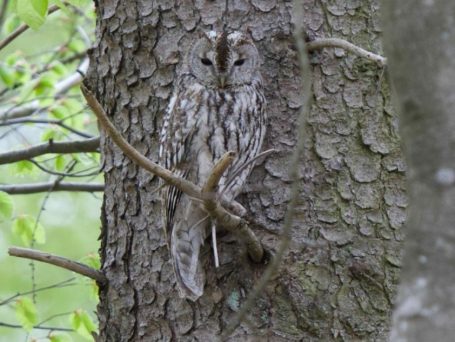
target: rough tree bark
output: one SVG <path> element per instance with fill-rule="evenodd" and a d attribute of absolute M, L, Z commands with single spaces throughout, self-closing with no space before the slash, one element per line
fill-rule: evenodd
<path fill-rule="evenodd" d="M 391 74 L 396 90 L 398 102 L 401 106 L 400 129 L 409 166 L 409 182 L 410 204 L 409 219 L 406 225 L 406 239 L 402 279 L 399 292 L 391 337 L 392 341 L 454 341 L 455 289 L 455 274 L 452 270 L 455 260 L 455 210 L 455 149 L 455 117 L 453 112 L 455 107 L 455 28 L 454 23 L 455 3 L 449 2 L 404 0 L 400 1 L 384 1 L 384 22 L 387 29 L 384 37 L 390 62 Z"/>
<path fill-rule="evenodd" d="M 324 339 L 386 339 L 391 304 L 397 279 L 401 238 L 400 228 L 405 218 L 404 166 L 400 156 L 395 119 L 390 106 L 387 87 L 382 78 L 383 70 L 372 63 L 338 49 L 326 49 L 312 54 L 315 97 L 306 138 L 307 149 L 302 161 L 299 184 L 301 192 L 292 234 L 293 241 L 282 267 L 250 312 L 247 321 L 237 328 L 230 340 L 248 341 L 260 336 L 262 340 L 278 341 Z M 157 180 L 134 165 L 104 136 L 101 142 L 106 185 L 103 213 L 102 247 L 102 268 L 110 283 L 101 289 L 98 311 L 100 323 L 100 341 L 210 340 L 222 332 L 266 267 L 250 262 L 240 244 L 230 234 L 222 237 L 219 246 L 221 268 L 215 271 L 208 243 L 204 256 L 208 276 L 204 295 L 195 303 L 178 298 L 172 269 L 160 224 Z M 155 161 L 157 156 L 157 139 L 162 117 L 184 54 L 199 30 L 207 30 L 223 16 L 226 1 L 181 0 L 137 1 L 100 0 L 97 6 L 97 41 L 91 55 L 91 65 L 88 76 L 89 83 L 117 127 L 137 149 Z M 254 229 L 266 247 L 273 252 L 277 245 L 290 192 L 290 184 L 287 171 L 296 136 L 296 118 L 301 101 L 299 68 L 291 31 L 292 7 L 289 1 L 263 0 L 231 0 L 223 20 L 229 29 L 249 29 L 264 58 L 263 72 L 267 85 L 269 124 L 265 147 L 279 150 L 255 169 L 240 200 L 263 227 Z M 381 52 L 379 34 L 377 1 L 306 1 L 304 19 L 309 39 L 339 36 L 374 52 Z"/>

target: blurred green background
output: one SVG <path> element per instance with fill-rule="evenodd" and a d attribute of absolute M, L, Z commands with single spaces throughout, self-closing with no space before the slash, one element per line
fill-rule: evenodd
<path fill-rule="evenodd" d="M 13 195 L 14 211 L 12 219 L 0 222 L 0 302 L 16 294 L 32 290 L 33 284 L 38 288 L 55 284 L 70 278 L 75 278 L 74 285 L 37 292 L 35 302 L 38 315 L 38 323 L 50 318 L 44 325 L 66 328 L 72 328 L 69 319 L 71 313 L 78 309 L 86 310 L 94 320 L 97 302 L 96 289 L 94 282 L 63 269 L 34 261 L 34 277 L 29 260 L 9 257 L 6 250 L 11 246 L 26 247 L 20 237 L 12 232 L 12 223 L 15 217 L 22 215 L 38 216 L 48 193 L 41 193 L 31 195 Z M 88 47 L 83 32 L 93 41 L 94 31 L 94 11 L 92 3 L 80 4 L 77 12 L 66 13 L 59 11 L 49 16 L 42 27 L 36 30 L 29 29 L 0 52 L 0 62 L 2 67 L 19 68 L 19 63 L 7 63 L 7 59 L 12 56 L 26 62 L 30 73 L 30 79 L 13 86 L 0 82 L 0 108 L 7 108 L 18 103 L 21 89 L 41 74 L 36 71 L 47 64 L 70 57 L 76 54 L 82 55 Z M 86 263 L 88 255 L 97 255 L 99 246 L 101 193 L 83 193 L 55 192 L 50 194 L 42 210 L 40 221 L 46 232 L 46 243 L 32 246 L 37 249 Z M 15 300 L 10 303 L 0 306 L 0 341 L 48 341 L 49 331 L 34 329 L 29 334 L 22 328 L 2 327 L 2 323 L 19 325 L 15 312 Z M 43 142 L 42 134 L 48 127 L 28 124 L 17 127 L 17 131 L 7 132 L 12 127 L 0 127 L 0 153 Z M 30 170 L 20 171 L 16 164 L 0 165 L 0 184 L 32 183 L 55 180 L 55 176 L 49 175 L 34 167 Z M 11 5 L 8 9 L 2 25 L 1 39 L 5 38 L 10 32 L 22 24 Z M 78 162 L 74 170 L 81 170 L 97 167 L 97 157 L 65 156 L 64 162 L 67 166 L 75 157 Z M 97 130 L 89 111 L 84 109 L 79 121 L 75 123 L 91 134 L 98 135 Z M 75 71 L 81 60 L 80 58 L 64 65 L 66 69 L 61 78 Z M 86 181 L 103 183 L 102 174 L 85 179 L 76 178 L 77 182 Z M 83 104 L 76 86 L 68 94 Z M 82 336 L 72 332 L 69 334 L 73 341 L 87 341 Z M 56 140 L 72 140 L 76 138 L 62 134 L 55 137 Z M 52 115 L 43 110 L 36 114 L 40 117 Z M 53 161 L 46 161 L 42 162 L 51 169 Z M 53 106 L 50 102 L 42 106 Z M 51 89 L 49 98 L 53 95 Z"/>

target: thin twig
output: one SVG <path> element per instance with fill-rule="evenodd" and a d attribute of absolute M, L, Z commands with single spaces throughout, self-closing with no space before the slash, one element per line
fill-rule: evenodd
<path fill-rule="evenodd" d="M 46 204 L 49 199 L 51 194 L 53 190 L 66 176 L 59 176 L 54 182 L 54 186 L 49 189 L 44 197 L 35 221 L 33 230 L 31 243 L 30 247 L 33 249 L 36 242 L 35 238 L 36 230 L 38 229 L 39 223 L 41 219 L 42 214 L 45 209 Z M 32 295 L 33 303 L 36 303 L 36 293 L 35 270 L 36 272 L 35 266 L 35 262 L 32 260 L 30 260 L 31 275 L 32 285 L 32 291 L 33 291 Z M 77 160 L 72 160 L 66 167 L 66 172 L 71 172 L 77 164 Z"/>
<path fill-rule="evenodd" d="M 34 326 L 33 329 L 49 330 L 53 331 L 72 332 L 75 330 L 68 328 L 63 328 L 48 326 Z M 12 328 L 23 329 L 23 327 L 22 325 L 12 324 L 1 322 L 0 321 L 0 326 L 5 327 Z"/>
<path fill-rule="evenodd" d="M 0 110 L 0 122 L 8 119 L 19 118 L 29 116 L 39 112 L 46 108 L 41 108 L 40 103 L 37 99 L 33 99 L 35 100 L 28 101 L 18 104 L 6 109 Z M 77 71 L 56 83 L 54 87 L 55 93 L 55 97 L 59 97 L 68 90 L 72 87 L 78 84 L 82 81 L 82 75 L 80 74 L 85 74 L 88 69 L 89 63 L 89 59 L 87 58 L 82 61 L 82 62 L 78 68 Z"/>
<path fill-rule="evenodd" d="M 25 194 L 32 194 L 42 192 L 52 191 L 54 192 L 58 191 L 77 192 L 100 192 L 104 191 L 104 184 L 81 183 L 63 182 L 57 182 L 53 181 L 51 182 L 24 184 L 0 185 L 0 190 L 12 195 Z"/>
<path fill-rule="evenodd" d="M 29 26 L 25 24 L 23 24 L 4 39 L 0 42 L 0 51 L 8 45 L 15 39 L 29 28 Z M 59 6 L 54 5 L 50 7 L 48 11 L 48 15 L 49 15 L 59 10 Z"/>
<path fill-rule="evenodd" d="M 99 147 L 100 137 L 90 139 L 64 142 L 54 142 L 50 140 L 46 143 L 33 146 L 32 147 L 20 150 L 12 151 L 0 154 L 0 164 L 7 164 L 24 160 L 28 160 L 35 157 L 45 154 L 52 153 L 62 154 L 69 153 L 97 152 Z"/>
<path fill-rule="evenodd" d="M 307 51 L 312 51 L 320 49 L 329 47 L 336 48 L 341 48 L 348 51 L 353 53 L 358 56 L 368 59 L 378 64 L 383 67 L 387 64 L 387 59 L 380 55 L 373 53 L 355 45 L 345 40 L 337 38 L 320 38 L 306 43 L 306 47 Z"/>
<path fill-rule="evenodd" d="M 107 279 L 101 272 L 81 263 L 62 257 L 39 251 L 30 249 L 15 247 L 10 247 L 8 250 L 8 255 L 13 256 L 35 260 L 54 265 L 72 271 L 90 278 L 95 280 L 99 283 L 103 285 L 107 283 Z"/>
<path fill-rule="evenodd" d="M 51 175 L 62 176 L 76 178 L 83 178 L 92 176 L 97 175 L 101 173 L 101 170 L 97 167 L 92 167 L 84 170 L 71 173 L 65 172 L 59 172 L 52 170 L 48 169 L 40 164 L 40 163 L 32 159 L 28 160 L 41 170 Z M 96 171 L 93 171 L 89 173 L 82 173 L 92 169 L 96 168 Z"/>
<path fill-rule="evenodd" d="M 93 135 L 80 131 L 64 123 L 63 124 L 63 120 L 40 119 L 28 119 L 21 118 L 23 119 L 16 119 L 12 120 L 0 121 L 0 127 L 27 123 L 46 124 L 59 126 L 75 134 L 85 138 L 93 138 Z"/>
<path fill-rule="evenodd" d="M 312 97 L 312 82 L 311 69 L 304 40 L 302 36 L 303 30 L 303 9 L 299 0 L 293 0 L 293 10 L 295 13 L 294 30 L 293 34 L 297 45 L 301 70 L 301 74 L 304 75 L 302 83 L 302 94 L 303 102 L 298 119 L 298 127 L 297 142 L 292 156 L 292 160 L 289 171 L 289 177 L 292 182 L 290 199 L 284 221 L 284 225 L 282 230 L 281 241 L 277 251 L 274 257 L 261 278 L 249 295 L 244 304 L 226 328 L 222 338 L 225 339 L 230 336 L 253 306 L 258 296 L 262 293 L 269 281 L 278 269 L 291 240 L 291 229 L 299 194 L 298 177 L 298 173 L 300 165 L 299 161 L 304 151 L 304 139 L 308 116 L 310 112 Z"/>
<path fill-rule="evenodd" d="M 77 284 L 72 282 L 77 279 L 73 277 L 54 284 L 39 288 L 36 289 L 31 291 L 19 292 L 15 294 L 0 302 L 0 306 L 8 304 L 10 302 L 16 298 L 22 296 L 47 290 L 52 289 L 75 285 Z"/>

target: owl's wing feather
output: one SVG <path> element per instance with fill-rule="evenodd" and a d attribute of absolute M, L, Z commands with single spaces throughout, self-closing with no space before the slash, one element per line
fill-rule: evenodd
<path fill-rule="evenodd" d="M 181 296 L 194 300 L 202 295 L 204 283 L 204 274 L 199 259 L 199 253 L 206 236 L 205 221 L 207 216 L 198 203 L 194 201 L 173 186 L 168 186 L 163 193 L 164 201 L 164 209 L 163 218 L 168 242 L 171 252 L 178 285 Z M 199 100 L 197 91 L 190 87 L 179 86 L 171 101 L 163 127 L 161 138 L 160 158 L 165 167 L 181 177 L 194 182 L 194 164 L 191 147 L 194 135 L 197 131 L 197 121 L 196 114 Z"/>

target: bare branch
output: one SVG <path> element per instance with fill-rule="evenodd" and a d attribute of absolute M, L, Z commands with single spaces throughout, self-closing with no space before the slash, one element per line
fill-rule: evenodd
<path fill-rule="evenodd" d="M 200 188 L 187 180 L 175 175 L 170 171 L 151 161 L 140 153 L 126 141 L 109 120 L 104 110 L 91 92 L 83 85 L 81 85 L 81 90 L 88 104 L 98 119 L 100 124 L 105 130 L 109 136 L 122 151 L 125 155 L 142 168 L 161 178 L 167 183 L 175 187 L 191 197 L 198 199 L 202 201 L 203 199 Z M 220 200 L 222 205 L 237 215 L 241 216 L 245 216 L 245 209 L 238 202 L 232 201 L 227 201 L 223 196 Z"/>
<path fill-rule="evenodd" d="M 281 242 L 274 257 L 261 278 L 249 295 L 244 304 L 226 328 L 222 338 L 223 339 L 227 338 L 236 328 L 240 324 L 255 302 L 258 296 L 262 293 L 269 281 L 278 269 L 291 240 L 291 229 L 299 194 L 298 177 L 298 173 L 300 165 L 299 161 L 305 150 L 304 141 L 305 132 L 307 127 L 307 119 L 310 113 L 312 97 L 312 74 L 305 43 L 302 35 L 303 31 L 303 6 L 298 0 L 294 0 L 293 5 L 294 19 L 293 17 L 294 29 L 293 33 L 297 46 L 299 59 L 301 70 L 301 74 L 305 76 L 302 81 L 302 105 L 298 119 L 297 143 L 292 156 L 292 160 L 289 171 L 289 177 L 292 181 L 291 192 L 290 199 L 285 217 L 281 238 Z"/>
<path fill-rule="evenodd" d="M 47 286 L 35 289 L 35 290 L 23 292 L 19 292 L 12 296 L 11 296 L 4 300 L 0 302 L 0 306 L 7 304 L 16 298 L 22 296 L 46 290 L 63 287 L 76 285 L 76 283 L 72 282 L 77 278 L 73 277 L 63 281 Z"/>
<path fill-rule="evenodd" d="M 383 67 L 387 64 L 387 59 L 380 55 L 373 53 L 355 45 L 345 40 L 337 38 L 320 38 L 313 41 L 306 43 L 306 47 L 307 51 L 312 51 L 329 47 L 336 48 L 341 48 L 348 51 L 353 53 L 358 56 L 368 59 L 378 64 Z"/>
<path fill-rule="evenodd" d="M 211 197 L 211 194 L 216 192 L 216 189 L 221 178 L 223 174 L 226 170 L 232 163 L 235 157 L 235 152 L 231 151 L 226 152 L 217 162 L 213 168 L 202 190 L 203 198 L 206 198 L 205 205 L 206 209 L 209 211 L 214 210 L 210 208 L 215 204 L 207 200 Z"/>
<path fill-rule="evenodd" d="M 29 28 L 29 26 L 25 24 L 23 24 L 4 39 L 0 42 L 0 50 L 1 50 L 11 43 L 11 42 L 19 36 Z M 59 6 L 54 5 L 50 7 L 48 11 L 48 15 L 49 15 L 59 10 Z"/>
<path fill-rule="evenodd" d="M 0 185 L 0 190 L 12 195 L 23 194 L 32 194 L 42 192 L 47 192 L 49 191 L 54 192 L 58 191 L 81 192 L 100 192 L 104 191 L 104 184 L 79 183 L 57 182 L 53 182 L 26 184 Z"/>
<path fill-rule="evenodd" d="M 80 66 L 78 67 L 77 71 L 68 77 L 57 83 L 55 87 L 56 91 L 56 96 L 60 95 L 64 93 L 72 87 L 81 83 L 83 78 L 83 77 L 88 69 L 89 65 L 89 58 L 85 58 L 82 62 Z"/>
<path fill-rule="evenodd" d="M 131 160 L 144 169 L 161 178 L 170 185 L 174 186 L 189 196 L 202 201 L 210 208 L 210 215 L 220 224 L 225 228 L 237 234 L 240 234 L 248 247 L 248 251 L 253 260 L 258 262 L 262 259 L 263 251 L 261 244 L 254 234 L 249 228 L 246 220 L 240 218 L 246 213 L 241 205 L 234 201 L 228 201 L 223 198 L 219 198 L 216 202 L 211 195 L 207 198 L 199 187 L 192 183 L 175 175 L 170 171 L 149 160 L 128 143 L 116 129 L 108 118 L 104 110 L 91 92 L 82 84 L 81 90 L 91 108 L 98 119 L 100 124 L 106 131 L 111 138 L 117 145 Z M 209 184 L 205 187 L 211 190 L 214 184 L 216 185 L 221 175 L 219 173 L 222 168 L 227 166 L 231 157 L 228 152 L 226 159 L 216 167 L 209 178 Z M 224 209 L 227 208 L 235 214 Z"/>
<path fill-rule="evenodd" d="M 44 326 L 36 325 L 38 326 L 34 326 L 33 329 L 50 330 L 55 331 L 72 332 L 75 330 L 68 328 L 63 328 L 48 326 Z M 19 329 L 23 329 L 23 326 L 21 325 L 5 323 L 6 322 L 0 322 L 0 326 L 2 327 L 15 328 Z"/>
<path fill-rule="evenodd" d="M 24 117 L 29 116 L 42 109 L 40 105 L 38 100 L 34 100 L 26 104 L 16 105 L 10 108 L 0 111 L 0 121 L 4 121 L 4 120 Z M 85 74 L 88 69 L 89 63 L 89 59 L 86 57 L 78 68 L 76 72 L 64 79 L 55 84 L 56 97 L 64 93 L 72 87 L 79 84 L 83 80 L 82 74 Z"/>
<path fill-rule="evenodd" d="M 101 173 L 102 172 L 99 167 L 93 167 L 83 170 L 75 172 L 60 172 L 48 169 L 40 164 L 40 163 L 32 159 L 28 160 L 32 163 L 42 171 L 52 175 L 67 177 L 78 178 L 83 178 L 97 175 Z M 83 173 L 94 169 L 97 171 L 93 171 L 88 173 Z"/>
<path fill-rule="evenodd" d="M 42 124 L 57 125 L 75 134 L 85 138 L 93 138 L 93 136 L 87 133 L 77 130 L 70 126 L 63 123 L 64 120 L 60 120 L 40 119 L 16 119 L 12 120 L 0 121 L 0 127 L 5 126 L 22 124 L 27 123 L 33 123 Z"/>
<path fill-rule="evenodd" d="M 106 285 L 107 281 L 106 277 L 99 271 L 92 268 L 84 264 L 62 257 L 39 251 L 31 249 L 22 248 L 16 247 L 11 247 L 7 250 L 9 255 L 23 258 L 35 260 L 54 265 L 74 272 L 95 280 L 102 285 Z"/>
<path fill-rule="evenodd" d="M 22 160 L 26 160 L 45 154 L 52 153 L 65 154 L 70 153 L 97 152 L 99 147 L 100 137 L 90 139 L 66 142 L 54 142 L 50 140 L 46 143 L 34 146 L 21 150 L 12 151 L 0 154 L 0 165 L 17 162 Z"/>
<path fill-rule="evenodd" d="M 169 184 L 174 186 L 191 197 L 192 197 L 202 200 L 201 189 L 192 183 L 182 178 L 175 175 L 170 171 L 151 161 L 135 149 L 126 141 L 109 120 L 104 110 L 91 92 L 83 85 L 81 85 L 82 92 L 88 104 L 98 119 L 100 124 L 115 143 L 124 153 L 127 156 L 138 165 L 153 174 L 161 178 Z"/>

